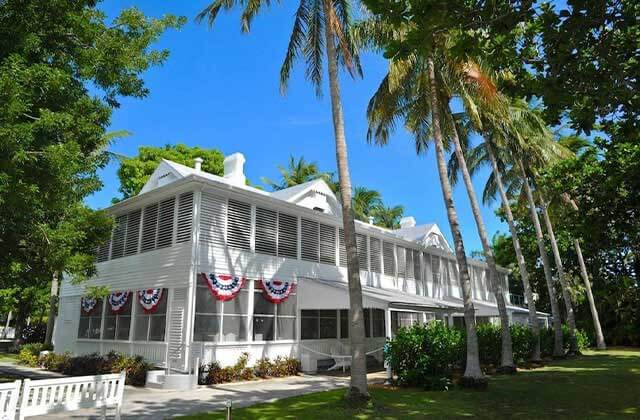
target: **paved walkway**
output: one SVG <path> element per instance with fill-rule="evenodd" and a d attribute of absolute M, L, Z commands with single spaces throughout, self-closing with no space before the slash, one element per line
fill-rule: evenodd
<path fill-rule="evenodd" d="M 345 387 L 349 384 L 349 377 L 314 375 L 299 375 L 301 376 L 210 386 L 201 386 L 191 391 L 170 391 L 150 389 L 144 389 L 127 386 L 125 390 L 125 399 L 122 412 L 122 419 L 151 419 L 158 420 L 176 416 L 224 409 L 226 400 L 233 400 L 233 407 L 242 407 L 289 397 Z M 38 417 L 42 419 L 65 419 L 74 418 L 79 419 L 98 418 L 99 414 L 97 410 L 81 410 L 70 412 Z M 370 383 L 384 382 L 385 372 L 377 372 L 368 375 Z M 108 415 L 113 417 L 113 410 L 109 410 Z"/>
<path fill-rule="evenodd" d="M 0 376 L 4 375 L 20 377 L 20 379 L 30 379 L 34 380 L 45 379 L 51 379 L 65 377 L 62 374 L 54 372 L 46 371 L 46 370 L 19 365 L 11 362 L 2 362 L 0 365 Z"/>

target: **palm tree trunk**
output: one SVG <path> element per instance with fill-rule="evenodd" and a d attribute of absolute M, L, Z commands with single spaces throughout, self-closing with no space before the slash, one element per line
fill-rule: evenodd
<path fill-rule="evenodd" d="M 596 341 L 597 349 L 602 350 L 606 350 L 606 345 L 601 326 L 597 309 L 595 305 L 594 298 L 592 293 L 591 284 L 584 260 L 579 240 L 577 237 L 574 241 L 574 245 L 577 255 L 580 267 L 581 276 L 585 284 L 585 288 L 592 316 L 596 337 Z M 568 193 L 563 193 L 561 197 L 565 203 L 569 205 L 574 211 L 578 212 L 579 209 L 576 202 L 570 197 Z"/>
<path fill-rule="evenodd" d="M 569 355 L 575 355 L 578 351 L 577 346 L 576 331 L 575 316 L 570 292 L 568 287 L 567 280 L 553 228 L 547 209 L 547 204 L 541 195 L 541 208 L 543 216 L 549 236 L 556 265 L 559 279 L 561 286 L 563 298 L 567 315 L 567 321 L 570 333 L 570 343 Z"/>
<path fill-rule="evenodd" d="M 592 292 L 591 285 L 586 267 L 581 249 L 580 244 L 578 239 L 574 239 L 574 244 L 580 267 L 581 275 L 583 279 L 589 305 L 593 320 L 596 337 L 597 350 L 606 350 L 606 345 L 601 326 L 597 309 L 595 305 L 594 298 Z"/>
<path fill-rule="evenodd" d="M 348 163 L 347 149 L 344 128 L 344 121 L 338 77 L 337 57 L 331 23 L 325 22 L 325 38 L 328 64 L 329 82 L 336 151 L 336 156 L 342 203 L 342 211 L 345 246 L 347 254 L 347 264 L 350 310 L 350 338 L 352 363 L 351 368 L 350 388 L 347 393 L 348 398 L 355 399 L 368 398 L 366 363 L 365 334 L 362 295 L 355 229 L 355 224 L 352 209 L 351 184 Z M 334 13 L 330 10 L 333 6 L 329 0 L 324 0 L 323 5 L 327 21 Z"/>
<path fill-rule="evenodd" d="M 554 344 L 553 357 L 564 357 L 564 352 L 563 337 L 560 311 L 556 296 L 555 288 L 551 272 L 550 262 L 546 250 L 542 231 L 533 196 L 522 161 L 518 159 L 518 165 L 521 172 L 522 180 L 528 202 L 531 218 L 535 229 L 536 239 L 544 271 L 549 297 L 550 304 L 553 318 L 554 340 Z"/>
<path fill-rule="evenodd" d="M 487 153 L 490 159 L 494 176 L 501 198 L 503 207 L 506 215 L 509 228 L 511 234 L 520 274 L 523 284 L 529 311 L 529 328 L 531 329 L 534 339 L 534 343 L 531 360 L 537 362 L 541 360 L 540 343 L 540 330 L 537 315 L 536 305 L 533 296 L 533 292 L 530 283 L 525 260 L 523 255 L 515 225 L 515 221 L 503 183 L 496 159 L 490 143 L 486 141 Z"/>
<path fill-rule="evenodd" d="M 57 314 L 58 292 L 59 284 L 59 279 L 58 274 L 59 273 L 55 272 L 52 277 L 51 292 L 50 291 L 49 308 L 48 317 L 46 329 L 45 342 L 45 346 L 51 346 L 52 342 L 53 331 L 55 323 L 55 319 Z"/>
<path fill-rule="evenodd" d="M 480 367 L 478 345 L 475 320 L 475 311 L 472 299 L 471 285 L 465 251 L 456 210 L 454 204 L 451 186 L 449 181 L 443 149 L 442 136 L 440 125 L 440 106 L 438 96 L 433 59 L 429 57 L 428 62 L 429 79 L 431 91 L 430 96 L 432 119 L 432 127 L 440 182 L 448 218 L 454 241 L 464 305 L 464 315 L 466 330 L 467 349 L 466 366 L 464 377 L 475 380 L 485 378 Z"/>
<path fill-rule="evenodd" d="M 479 205 L 475 191 L 462 149 L 459 138 L 455 122 L 450 112 L 446 112 L 452 126 L 452 132 L 456 158 L 458 162 L 466 188 L 474 217 L 486 260 L 489 267 L 490 279 L 489 283 L 496 300 L 499 315 L 501 323 L 501 371 L 504 373 L 515 373 L 515 368 L 513 358 L 512 346 L 509 317 L 507 311 L 502 283 L 499 279 L 497 267 L 495 259 L 488 237 L 485 225 L 481 214 Z"/>

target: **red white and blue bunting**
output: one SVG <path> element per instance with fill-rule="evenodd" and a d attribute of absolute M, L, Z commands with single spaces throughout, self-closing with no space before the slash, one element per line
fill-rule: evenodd
<path fill-rule="evenodd" d="M 145 313 L 154 313 L 162 299 L 163 295 L 163 288 L 158 288 L 156 289 L 147 289 L 138 291 L 138 300 Z"/>
<path fill-rule="evenodd" d="M 125 308 L 131 293 L 130 291 L 126 291 L 122 292 L 115 292 L 111 294 L 107 297 L 112 313 L 116 314 L 121 313 Z"/>
<path fill-rule="evenodd" d="M 264 298 L 273 303 L 278 304 L 284 302 L 295 289 L 295 283 L 276 279 L 266 280 L 264 278 L 260 280 L 263 291 Z"/>
<path fill-rule="evenodd" d="M 205 273 L 200 273 L 201 277 L 208 287 L 213 296 L 220 301 L 226 301 L 231 300 L 236 297 L 247 281 L 244 277 L 234 276 L 225 274 Z"/>
<path fill-rule="evenodd" d="M 81 307 L 84 312 L 88 314 L 92 312 L 96 306 L 98 301 L 96 298 L 85 297 L 81 297 Z"/>

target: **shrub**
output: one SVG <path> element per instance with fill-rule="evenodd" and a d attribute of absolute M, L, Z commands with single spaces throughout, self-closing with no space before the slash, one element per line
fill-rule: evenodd
<path fill-rule="evenodd" d="M 26 365 L 32 367 L 38 367 L 38 360 L 40 352 L 45 350 L 49 350 L 50 348 L 41 343 L 31 343 L 29 344 L 25 344 L 21 346 L 17 359 L 19 364 Z"/>
<path fill-rule="evenodd" d="M 299 360 L 293 357 L 284 357 L 278 356 L 275 360 L 273 364 L 273 369 L 270 376 L 277 377 L 293 376 L 297 375 L 301 368 Z"/>
<path fill-rule="evenodd" d="M 438 379 L 449 377 L 454 367 L 460 364 L 464 353 L 464 341 L 462 331 L 448 328 L 440 321 L 435 321 L 425 325 L 417 324 L 407 328 L 402 328 L 398 330 L 395 337 L 388 342 L 385 358 L 393 370 L 398 376 L 399 384 L 407 386 L 418 386 L 428 388 L 433 386 L 434 378 Z"/>
<path fill-rule="evenodd" d="M 263 378 L 267 377 L 272 376 L 273 364 L 269 358 L 265 357 L 257 360 L 254 366 L 256 376 Z"/>
<path fill-rule="evenodd" d="M 149 370 L 153 369 L 153 365 L 145 361 L 143 357 L 138 355 L 134 356 L 124 356 L 117 353 L 113 354 L 111 352 L 104 361 L 110 362 L 110 373 L 118 373 L 122 371 L 126 371 L 126 384 L 136 386 L 144 386 L 146 382 L 146 375 Z M 105 363 L 105 368 L 106 366 L 108 363 Z M 111 358 L 108 357 L 111 354 Z"/>
<path fill-rule="evenodd" d="M 479 355 L 481 364 L 498 366 L 501 361 L 501 327 L 488 323 L 483 324 L 478 324 L 476 327 L 477 334 Z"/>
<path fill-rule="evenodd" d="M 541 352 L 544 357 L 550 357 L 553 355 L 554 341 L 554 332 L 552 327 L 541 329 Z M 578 351 L 582 352 L 589 347 L 590 343 L 588 336 L 582 329 L 576 329 L 576 336 Z M 570 335 L 568 326 L 564 324 L 562 325 L 563 339 L 563 348 L 565 353 L 569 351 L 570 345 L 569 339 Z"/>
<path fill-rule="evenodd" d="M 512 349 L 514 361 L 516 363 L 523 363 L 528 361 L 531 356 L 535 342 L 533 334 L 527 325 L 515 324 L 510 327 L 512 343 Z"/>
<path fill-rule="evenodd" d="M 70 353 L 57 354 L 52 352 L 42 356 L 39 360 L 39 364 L 45 369 L 51 371 L 57 372 L 64 373 L 70 370 L 71 362 L 72 357 Z"/>
<path fill-rule="evenodd" d="M 226 367 L 221 367 L 216 361 L 200 367 L 199 384 L 214 384 L 253 379 L 257 377 L 265 378 L 270 377 L 280 377 L 296 375 L 300 369 L 300 363 L 296 358 L 290 357 L 278 357 L 274 360 L 265 357 L 257 360 L 253 368 L 247 366 L 249 358 L 248 353 L 242 353 L 240 357 L 234 366 Z"/>

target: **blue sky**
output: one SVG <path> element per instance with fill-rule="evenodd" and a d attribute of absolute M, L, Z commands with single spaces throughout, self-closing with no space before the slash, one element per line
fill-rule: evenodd
<path fill-rule="evenodd" d="M 193 20 L 208 1 L 122 1 L 106 0 L 98 6 L 111 18 L 125 7 L 136 6 L 149 16 L 172 14 L 188 17 L 188 23 L 179 31 L 168 31 L 156 46 L 170 49 L 170 57 L 163 66 L 151 69 L 143 76 L 151 94 L 145 99 L 124 99 L 120 108 L 114 111 L 110 130 L 128 130 L 133 134 L 112 144 L 111 151 L 134 156 L 139 146 L 176 143 L 220 149 L 225 155 L 240 151 L 246 156 L 245 173 L 253 183 L 259 183 L 260 177 L 278 178 L 277 165 L 286 163 L 290 155 L 317 162 L 322 171 L 335 171 L 335 157 L 329 99 L 327 94 L 319 101 L 305 79 L 303 66 L 296 67 L 286 97 L 279 93 L 279 69 L 288 40 L 296 2 L 287 2 L 269 9 L 255 20 L 250 34 L 241 34 L 238 13 L 221 14 L 213 30 Z M 386 64 L 381 56 L 366 53 L 363 58 L 364 78 L 356 81 L 344 74 L 341 83 L 351 173 L 354 186 L 364 186 L 380 191 L 386 204 L 405 206 L 405 214 L 414 216 L 418 223 L 437 223 L 451 242 L 451 238 L 439 183 L 433 150 L 422 156 L 416 156 L 410 136 L 401 129 L 394 135 L 390 144 L 383 149 L 366 143 L 366 104 L 385 73 Z M 465 190 L 461 184 L 455 188 L 455 200 L 461 222 L 467 253 L 481 248 Z M 100 173 L 105 186 L 86 201 L 94 208 L 105 208 L 118 193 L 117 164 L 113 163 Z M 483 215 L 490 234 L 508 229 L 494 216 L 494 208 L 483 207 Z M 489 172 L 483 169 L 474 181 L 479 195 Z"/>

